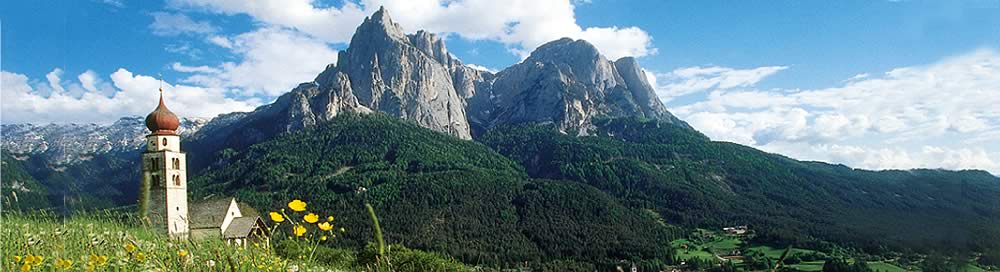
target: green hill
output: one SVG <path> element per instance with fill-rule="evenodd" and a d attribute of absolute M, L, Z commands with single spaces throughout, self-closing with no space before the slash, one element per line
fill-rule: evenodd
<path fill-rule="evenodd" d="M 537 263 L 564 260 L 595 265 L 609 265 L 622 260 L 667 261 L 671 253 L 670 241 L 682 233 L 662 223 L 658 215 L 637 207 L 624 206 L 621 201 L 591 186 L 574 182 L 530 178 L 517 163 L 476 142 L 462 140 L 379 114 L 363 116 L 344 115 L 314 129 L 283 135 L 239 151 L 231 149 L 222 151 L 222 159 L 193 180 L 190 185 L 198 198 L 219 193 L 232 194 L 264 211 L 280 209 L 288 199 L 303 199 L 318 209 L 334 211 L 339 221 L 350 229 L 343 243 L 355 246 L 370 240 L 371 232 L 362 203 L 371 203 L 378 211 L 388 241 L 416 248 L 446 253 L 468 263 L 509 265 L 527 261 Z"/>
<path fill-rule="evenodd" d="M 792 243 L 815 243 L 822 240 L 860 247 L 875 254 L 885 249 L 948 250 L 977 251 L 1000 246 L 1000 179 L 982 171 L 943 171 L 939 170 L 877 171 L 854 170 L 841 165 L 798 161 L 732 143 L 711 141 L 697 132 L 653 121 L 634 119 L 617 119 L 598 122 L 595 136 L 575 137 L 562 134 L 549 127 L 537 125 L 516 125 L 493 130 L 479 140 L 502 154 L 520 162 L 532 177 L 575 181 L 595 187 L 619 199 L 628 206 L 654 209 L 669 222 L 687 226 L 721 227 L 727 225 L 749 224 L 757 233 L 757 242 Z"/>
<path fill-rule="evenodd" d="M 22 161 L 15 158 L 9 154 L 3 153 L 0 157 L 2 160 L 2 169 L 0 169 L 0 180 L 2 180 L 2 188 L 0 188 L 0 205 L 5 209 L 11 208 L 21 210 L 31 210 L 49 207 L 48 190 L 28 173 L 25 169 Z"/>

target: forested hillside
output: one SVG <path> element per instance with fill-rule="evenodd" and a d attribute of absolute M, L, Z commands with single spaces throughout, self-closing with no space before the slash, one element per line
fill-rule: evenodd
<path fill-rule="evenodd" d="M 489 264 L 543 263 L 559 260 L 590 267 L 610 265 L 621 260 L 660 262 L 670 259 L 671 249 L 668 241 L 679 237 L 680 231 L 663 223 L 656 214 L 640 208 L 623 205 L 619 200 L 593 187 L 573 182 L 530 178 L 517 163 L 476 142 L 462 140 L 381 114 L 363 116 L 349 115 L 339 116 L 316 128 L 289 134 L 252 146 L 244 151 L 224 150 L 224 161 L 206 170 L 189 184 L 197 198 L 215 194 L 231 194 L 263 211 L 280 208 L 287 199 L 300 198 L 322 210 L 336 211 L 337 220 L 350 228 L 344 243 L 351 244 L 370 240 L 371 230 L 362 204 L 374 204 L 389 242 L 450 254 L 468 263 Z"/>
<path fill-rule="evenodd" d="M 0 191 L 0 203 L 3 209 L 14 208 L 12 209 L 27 210 L 49 207 L 48 194 L 47 190 L 25 170 L 21 161 L 8 154 L 5 153 L 0 156 L 2 159 L 2 169 L 0 169 L 0 178 L 3 182 Z"/>
<path fill-rule="evenodd" d="M 874 253 L 887 249 L 944 250 L 979 251 L 1000 246 L 1000 179 L 983 171 L 942 171 L 938 170 L 878 171 L 855 170 L 839 165 L 798 161 L 731 143 L 710 141 L 696 132 L 653 121 L 630 118 L 600 121 L 597 136 L 577 137 L 560 134 L 550 127 L 539 125 L 513 125 L 494 130 L 479 140 L 504 155 L 522 163 L 532 177 L 570 180 L 593 186 L 616 197 L 628 206 L 654 209 L 670 223 L 688 226 L 720 227 L 726 225 L 749 224 L 758 232 L 757 241 L 803 244 L 830 241 L 860 247 Z"/>
<path fill-rule="evenodd" d="M 815 162 L 802 162 L 731 143 L 711 141 L 697 132 L 660 122 L 630 118 L 599 120 L 593 136 L 569 136 L 547 125 L 528 124 L 497 127 L 473 143 L 419 127 L 412 123 L 380 114 L 339 116 L 318 127 L 284 135 L 243 149 L 223 149 L 217 162 L 190 183 L 196 198 L 217 194 L 233 195 L 263 211 L 280 207 L 285 199 L 302 198 L 323 209 L 339 211 L 339 220 L 358 231 L 350 233 L 344 243 L 363 241 L 370 235 L 362 207 L 365 202 L 374 204 L 383 218 L 388 239 L 412 247 L 443 252 L 469 263 L 496 264 L 565 260 L 584 265 L 609 265 L 619 260 L 669 261 L 672 254 L 667 242 L 680 236 L 679 227 L 718 227 L 748 223 L 757 234 L 754 242 L 822 248 L 830 242 L 860 248 L 873 255 L 893 250 L 981 252 L 998 247 L 1000 232 L 1000 179 L 981 171 L 867 171 Z"/>

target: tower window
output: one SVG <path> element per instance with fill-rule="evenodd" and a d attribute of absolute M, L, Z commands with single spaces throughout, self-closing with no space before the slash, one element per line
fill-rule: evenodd
<path fill-rule="evenodd" d="M 173 178 L 175 186 L 180 186 L 181 184 L 180 185 L 180 180 L 178 175 L 173 175 Z"/>
<path fill-rule="evenodd" d="M 165 146 L 167 145 L 167 139 L 165 138 L 163 139 L 162 140 L 162 145 Z"/>
<path fill-rule="evenodd" d="M 180 163 L 178 158 L 174 158 L 172 159 L 173 165 L 173 169 L 180 169 Z"/>

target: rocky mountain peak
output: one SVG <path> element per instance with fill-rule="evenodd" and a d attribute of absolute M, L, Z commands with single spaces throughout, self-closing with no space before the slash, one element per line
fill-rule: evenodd
<path fill-rule="evenodd" d="M 388 11 L 384 7 L 380 7 L 380 9 L 370 16 L 365 18 L 361 25 L 357 27 L 356 31 L 352 38 L 351 44 L 355 44 L 355 39 L 378 39 L 387 38 L 399 40 L 406 40 L 406 36 L 401 26 L 394 22 L 389 15 Z"/>
<path fill-rule="evenodd" d="M 583 80 L 586 84 L 597 85 L 598 88 L 607 88 L 614 87 L 619 80 L 615 74 L 613 65 L 603 56 L 595 46 L 584 40 L 575 40 L 568 38 L 562 38 L 542 45 L 530 54 L 530 56 L 522 63 L 534 63 L 555 65 L 564 74 L 571 74 L 579 80 Z"/>
<path fill-rule="evenodd" d="M 541 45 L 530 54 L 526 61 L 548 61 L 571 62 L 574 58 L 595 59 L 602 59 L 604 58 L 596 47 L 592 44 L 582 39 L 576 40 L 569 38 L 562 38 Z"/>
<path fill-rule="evenodd" d="M 412 45 L 422 52 L 430 56 L 438 62 L 452 68 L 453 65 L 462 65 L 459 61 L 450 55 L 442 39 L 438 37 L 434 34 L 423 30 L 420 30 L 415 33 L 408 36 L 411 45 Z"/>

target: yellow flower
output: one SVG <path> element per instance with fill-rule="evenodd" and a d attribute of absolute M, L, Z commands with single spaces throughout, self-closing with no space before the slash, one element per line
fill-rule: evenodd
<path fill-rule="evenodd" d="M 183 258 L 187 256 L 188 254 L 189 253 L 185 250 L 181 250 L 177 252 L 178 256 Z"/>
<path fill-rule="evenodd" d="M 25 263 L 20 267 L 20 271 L 23 272 L 27 272 L 31 270 L 31 265 L 27 263 Z"/>
<path fill-rule="evenodd" d="M 326 241 L 328 237 L 325 235 L 324 235 L 320 237 L 321 242 L 322 241 Z"/>
<path fill-rule="evenodd" d="M 30 254 L 27 254 L 24 259 L 24 264 L 28 264 L 29 265 L 34 262 L 34 256 Z"/>
<path fill-rule="evenodd" d="M 15 263 L 17 263 L 21 262 L 22 258 L 21 256 L 17 255 L 18 256 L 14 256 Z"/>
<path fill-rule="evenodd" d="M 332 222 L 334 219 L 334 217 L 332 216 L 328 216 L 327 220 L 328 222 Z"/>
<path fill-rule="evenodd" d="M 309 213 L 303 217 L 304 220 L 309 223 L 315 223 L 319 220 L 319 216 L 313 213 Z"/>
<path fill-rule="evenodd" d="M 304 226 L 300 225 L 296 225 L 293 229 L 294 234 L 299 237 L 303 236 L 305 234 L 306 230 L 306 229 Z"/>
<path fill-rule="evenodd" d="M 144 262 L 146 258 L 145 254 L 141 252 L 138 252 L 135 257 L 138 262 Z"/>
<path fill-rule="evenodd" d="M 277 222 L 282 222 L 285 220 L 282 214 L 275 212 L 270 212 L 270 217 L 272 221 Z"/>
<path fill-rule="evenodd" d="M 108 259 L 109 258 L 105 255 L 101 255 L 99 258 L 99 265 L 103 265 L 102 266 L 107 263 Z"/>
<path fill-rule="evenodd" d="M 72 261 L 68 259 L 66 259 L 58 258 L 55 263 L 55 267 L 59 269 L 69 269 L 71 266 L 72 268 Z"/>
<path fill-rule="evenodd" d="M 305 211 L 307 204 L 300 200 L 296 199 L 288 203 L 288 207 L 294 211 L 299 212 Z"/>
<path fill-rule="evenodd" d="M 40 265 L 43 261 L 44 257 L 38 255 L 34 255 L 33 258 L 33 260 L 29 263 L 32 265 L 36 266 Z M 27 261 L 26 263 L 28 263 Z"/>
<path fill-rule="evenodd" d="M 130 243 L 129 243 L 125 245 L 125 250 L 130 253 L 135 251 L 136 250 L 136 246 L 134 244 Z"/>
<path fill-rule="evenodd" d="M 323 222 L 316 225 L 322 230 L 325 231 L 329 231 L 333 229 L 333 226 L 328 222 Z"/>

